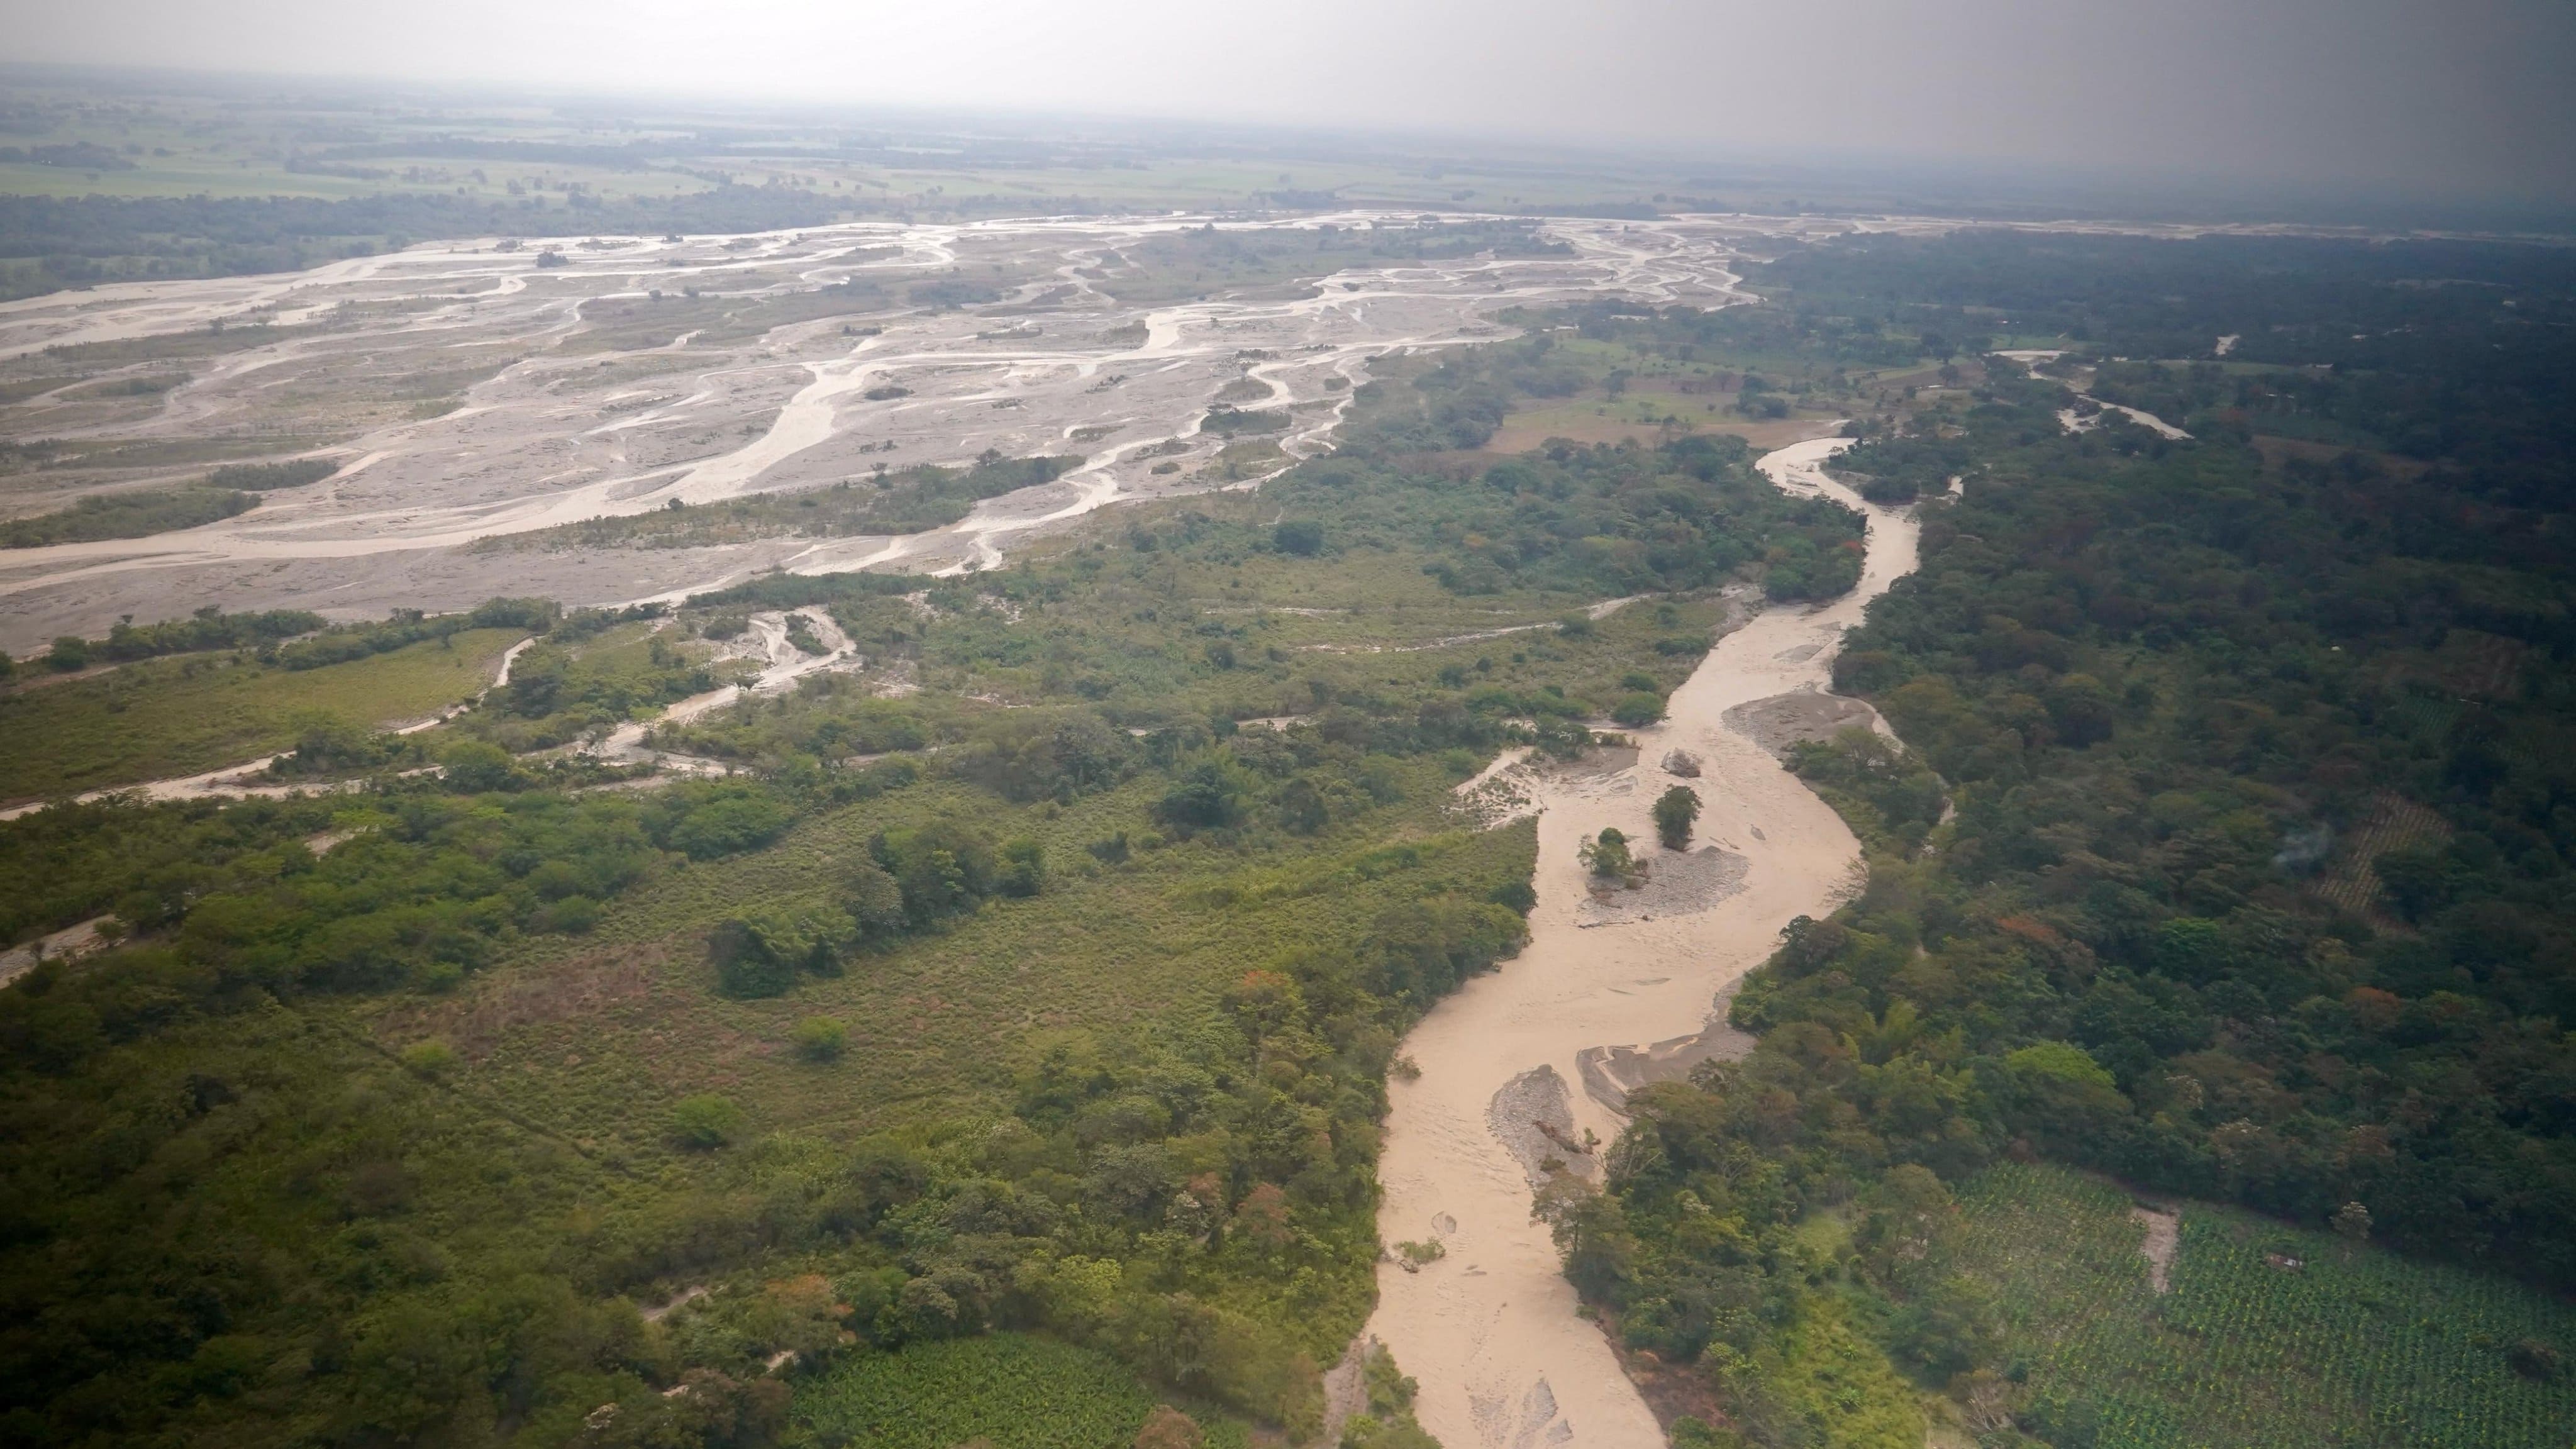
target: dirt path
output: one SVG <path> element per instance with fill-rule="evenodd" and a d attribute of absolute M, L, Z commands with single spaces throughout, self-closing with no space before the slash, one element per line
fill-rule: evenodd
<path fill-rule="evenodd" d="M 1660 1449 L 1665 1438 L 1595 1325 L 1579 1317 L 1545 1226 L 1532 1221 L 1526 1164 L 1496 1130 L 1527 1146 L 1510 1115 L 1538 1071 L 1587 1089 L 1549 1096 L 1547 1114 L 1570 1110 L 1573 1124 L 1532 1128 L 1608 1143 L 1624 1123 L 1606 1102 L 1620 1084 L 1678 1074 L 1713 1052 L 1741 1047 L 1718 1032 L 1698 1051 L 1682 1044 L 1709 1025 L 1721 992 L 1767 955 L 1790 918 L 1828 911 L 1859 867 L 1859 845 L 1840 820 L 1756 742 L 1725 724 L 1729 710 L 1785 693 L 1824 688 L 1841 634 L 1888 585 L 1915 567 L 1918 528 L 1910 510 L 1875 509 L 1821 475 L 1820 462 L 1844 443 L 1829 439 L 1791 445 L 1759 460 L 1763 472 L 1787 491 L 1831 495 L 1869 517 L 1869 551 L 1861 585 L 1827 607 L 1771 607 L 1723 638 L 1671 700 L 1669 721 L 1638 734 L 1636 762 L 1623 768 L 1533 772 L 1517 763 L 1489 782 L 1523 790 L 1541 812 L 1532 943 L 1521 956 L 1440 1004 L 1405 1041 L 1421 1078 L 1392 1084 L 1380 1228 L 1384 1240 L 1443 1239 L 1447 1256 L 1411 1274 L 1380 1265 L 1380 1305 L 1368 1327 L 1422 1385 L 1419 1418 L 1449 1449 L 1541 1445 L 1556 1449 Z M 1697 871 L 1706 888 L 1682 893 L 1662 910 L 1604 912 L 1592 902 L 1574 852 L 1582 838 L 1610 824 L 1651 841 L 1650 802 L 1672 783 L 1691 783 L 1705 801 L 1698 842 L 1734 864 Z M 1700 776 L 1686 782 L 1657 765 L 1678 748 L 1698 756 Z M 1594 1154 L 1567 1149 L 1558 1156 L 1584 1171 Z"/>
<path fill-rule="evenodd" d="M 685 774 L 730 774 L 730 767 L 719 761 L 655 750 L 645 744 L 646 736 L 658 725 L 688 723 L 750 695 L 784 692 L 806 675 L 859 668 L 865 663 L 856 646 L 823 608 L 753 614 L 749 621 L 755 651 L 767 666 L 748 686 L 731 684 L 675 702 L 651 719 L 622 724 L 585 753 L 616 764 L 653 763 Z M 826 647 L 823 655 L 808 655 L 787 639 L 790 616 L 801 616 L 809 632 Z"/>
<path fill-rule="evenodd" d="M 346 791 L 364 783 L 363 779 L 274 783 L 266 773 L 272 764 L 289 758 L 288 751 L 198 774 L 99 788 L 71 797 L 74 802 L 86 803 L 114 796 L 137 795 L 154 802 L 216 798 L 235 799 Z M 390 730 L 395 736 L 418 733 L 459 716 L 508 683 L 512 667 L 520 655 L 539 641 L 532 636 L 513 645 L 501 655 L 494 681 L 475 696 L 473 704 L 459 704 L 424 719 Z M 59 802 L 43 798 L 0 809 L 0 822 L 15 819 Z"/>

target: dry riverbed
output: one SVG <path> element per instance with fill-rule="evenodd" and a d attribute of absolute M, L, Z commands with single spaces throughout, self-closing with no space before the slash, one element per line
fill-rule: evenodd
<path fill-rule="evenodd" d="M 0 368 L 173 353 L 186 379 L 103 422 L 41 396 L 0 409 L 0 440 L 55 439 L 100 458 L 313 450 L 341 467 L 330 479 L 270 493 L 257 509 L 197 529 L 0 552 L 0 645 L 21 654 L 64 632 L 99 633 L 120 614 L 164 619 L 213 600 L 231 609 L 311 607 L 338 618 L 457 608 L 503 592 L 600 605 L 721 587 L 773 568 L 811 574 L 883 567 L 939 574 L 995 565 L 1007 544 L 1112 503 L 1257 483 L 1202 421 L 1222 401 L 1285 419 L 1265 436 L 1272 472 L 1323 450 L 1373 356 L 1502 338 L 1495 310 L 1618 295 L 1657 305 L 1738 302 L 1733 246 L 1745 229 L 1712 221 L 1544 223 L 1569 253 L 1391 262 L 1330 272 L 1302 285 L 1151 306 L 1123 303 L 1090 279 L 1138 243 L 1207 224 L 1203 217 L 851 225 L 747 237 L 563 239 L 550 266 L 488 238 L 428 245 L 282 277 L 125 285 L 0 305 Z M 959 524 L 905 535 L 755 538 L 685 547 L 470 548 L 476 541 L 771 492 L 868 483 L 878 469 L 967 462 L 986 452 L 1081 457 L 1054 481 L 982 502 Z M 94 475 L 97 489 L 193 482 L 207 465 L 177 460 L 164 467 L 23 470 L 0 477 L 0 515 L 62 507 L 67 479 Z M 1350 213 L 1221 225 L 1262 231 L 1414 224 L 1414 218 Z M 385 396 L 434 386 L 448 391 L 389 422 L 380 419 Z M 920 300 L 941 287 L 978 299 L 960 307 Z"/>
<path fill-rule="evenodd" d="M 1856 879 L 1860 847 L 1845 825 L 1774 758 L 1783 734 L 1863 721 L 1822 697 L 1836 647 L 1869 602 L 1917 563 L 1913 510 L 1876 508 L 1824 476 L 1820 463 L 1843 443 L 1818 439 L 1765 455 L 1759 466 L 1781 488 L 1830 496 L 1866 514 L 1868 558 L 1860 586 L 1827 606 L 1772 606 L 1725 636 L 1671 699 L 1666 723 L 1637 733 L 1637 753 L 1600 766 L 1541 770 L 1519 760 L 1474 783 L 1478 798 L 1539 812 L 1538 900 L 1528 950 L 1437 1006 L 1404 1043 L 1421 1076 L 1392 1084 L 1380 1230 L 1386 1242 L 1440 1240 L 1446 1254 L 1410 1273 L 1391 1261 L 1379 1269 L 1380 1305 L 1368 1327 L 1422 1385 L 1418 1417 L 1450 1449 L 1576 1446 L 1585 1449 L 1660 1449 L 1665 1437 L 1596 1325 L 1580 1317 L 1545 1226 L 1530 1219 L 1533 1174 L 1550 1163 L 1598 1178 L 1592 1163 L 1625 1123 L 1614 1106 L 1624 1091 L 1746 1044 L 1719 1021 L 1721 993 L 1766 956 L 1789 919 L 1827 912 Z M 1651 842 L 1650 802 L 1674 783 L 1695 787 L 1705 803 L 1695 855 L 1652 854 L 1659 874 L 1681 878 L 1648 905 L 1597 901 L 1575 850 L 1606 825 Z"/>

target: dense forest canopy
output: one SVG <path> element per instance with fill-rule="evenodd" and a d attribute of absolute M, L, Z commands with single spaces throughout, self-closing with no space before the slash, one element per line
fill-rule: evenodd
<path fill-rule="evenodd" d="M 1783 316 L 1967 340 L 2066 352 L 2038 372 L 1989 356 L 1977 378 L 1870 417 L 1837 468 L 1889 501 L 1924 496 L 1923 567 L 1877 603 L 1837 660 L 1837 685 L 1878 703 L 1904 745 L 1861 732 L 1798 749 L 1794 766 L 1850 819 L 1871 849 L 1866 890 L 1828 920 L 1798 920 L 1731 1009 L 1761 1040 L 1750 1056 L 1641 1093 L 1603 1196 L 1567 1182 L 1550 1204 L 1576 1285 L 1616 1315 L 1628 1346 L 1705 1367 L 1726 1423 L 1706 1440 L 1786 1445 L 1867 1416 L 1835 1401 L 1810 1360 L 1857 1324 L 1922 1384 L 1945 1385 L 2004 1442 L 2093 1443 L 2121 1384 L 2024 1375 L 2038 1346 L 2005 1333 L 1990 1280 L 1950 1273 L 1972 1230 L 1953 1199 L 2010 1159 L 2080 1164 L 2149 1190 L 2218 1200 L 2565 1291 L 2576 1286 L 2576 1036 L 2576 674 L 2571 674 L 2569 322 L 2576 264 L 2554 247 L 1966 233 L 1936 240 L 1862 237 L 1795 252 L 1755 272 Z M 2558 1348 L 2485 1341 L 2499 1385 L 2548 1380 Z M 2069 390 L 2069 381 L 2185 427 L 2172 439 Z M 1848 1260 L 1816 1257 L 1818 1214 L 1845 1225 Z"/>

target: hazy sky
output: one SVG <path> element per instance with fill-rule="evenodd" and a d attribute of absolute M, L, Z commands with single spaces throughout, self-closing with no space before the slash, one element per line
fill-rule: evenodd
<path fill-rule="evenodd" d="M 445 0 L 400 6 L 318 0 L 0 0 L 0 58 L 495 81 L 557 89 L 689 92 L 721 97 L 1286 122 L 1631 142 L 1714 156 L 1808 158 L 1828 154 L 2022 161 L 2576 200 L 2576 0 L 1661 0 L 1314 0 L 1288 5 L 1179 0 Z"/>

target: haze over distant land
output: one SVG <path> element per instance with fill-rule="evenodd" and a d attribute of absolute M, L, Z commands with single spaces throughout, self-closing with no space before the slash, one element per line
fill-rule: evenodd
<path fill-rule="evenodd" d="M 12 0 L 3 8 L 11 61 L 184 67 L 722 95 L 838 105 L 1231 120 L 1643 145 L 1696 156 L 1918 160 L 2286 184 L 2303 192 L 2451 198 L 2553 210 L 2576 200 L 2575 7 L 2552 0 L 2185 0 L 2149 6 L 2089 0 L 1973 0 L 1956 6 L 1848 0 L 1794 6 L 1613 0 L 1574 9 L 1522 0 L 1326 0 L 1295 13 L 1150 0 L 1095 7 L 1009 0 L 960 7 L 774 0 L 711 7 L 664 0 L 457 0 L 433 13 L 287 0 L 107 0 L 75 7 Z"/>

